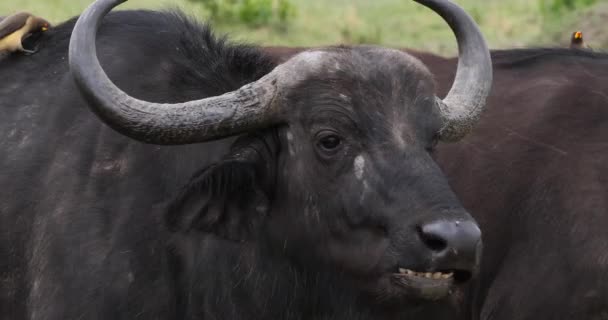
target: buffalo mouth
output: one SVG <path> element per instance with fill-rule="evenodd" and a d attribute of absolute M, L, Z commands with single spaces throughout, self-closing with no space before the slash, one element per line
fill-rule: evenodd
<path fill-rule="evenodd" d="M 470 271 L 456 270 L 426 271 L 421 272 L 399 267 L 397 271 L 390 275 L 391 284 L 408 293 L 406 294 L 411 297 L 417 297 L 426 300 L 437 300 L 444 299 L 452 293 L 454 288 L 471 280 L 472 275 Z"/>

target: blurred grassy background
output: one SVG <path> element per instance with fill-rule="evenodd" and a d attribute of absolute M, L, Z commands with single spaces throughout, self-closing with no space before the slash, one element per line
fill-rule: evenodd
<path fill-rule="evenodd" d="M 415 48 L 450 55 L 455 53 L 455 42 L 451 33 L 443 21 L 427 9 L 411 1 L 405 0 L 286 0 L 294 10 L 285 21 L 254 25 L 235 19 L 223 19 L 216 17 L 213 24 L 218 31 L 229 33 L 232 39 L 264 45 L 310 46 L 344 43 L 352 44 L 363 43 L 381 44 L 386 46 Z M 567 46 L 572 31 L 582 30 L 588 44 L 595 48 L 606 48 L 608 41 L 608 32 L 601 32 L 608 19 L 608 0 L 454 0 L 467 10 L 479 23 L 492 48 L 506 48 L 543 45 L 550 46 Z M 1 0 L 0 5 L 0 15 L 6 15 L 21 10 L 27 10 L 57 23 L 80 13 L 93 0 Z M 158 9 L 177 7 L 202 20 L 213 19 L 208 4 L 212 2 L 228 1 L 233 3 L 239 0 L 130 0 L 119 9 L 143 8 Z M 265 0 L 275 3 L 279 0 Z"/>

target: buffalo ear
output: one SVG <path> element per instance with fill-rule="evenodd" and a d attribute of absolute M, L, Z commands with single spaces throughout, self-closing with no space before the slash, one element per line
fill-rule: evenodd
<path fill-rule="evenodd" d="M 167 222 L 171 231 L 178 232 L 186 232 L 197 231 L 211 233 L 223 238 L 236 241 L 245 241 L 254 237 L 260 228 L 264 218 L 268 214 L 269 198 L 264 189 L 264 184 L 260 177 L 260 169 L 256 163 L 251 161 L 234 159 L 222 161 L 207 168 L 196 174 L 178 196 L 173 199 L 167 208 Z"/>

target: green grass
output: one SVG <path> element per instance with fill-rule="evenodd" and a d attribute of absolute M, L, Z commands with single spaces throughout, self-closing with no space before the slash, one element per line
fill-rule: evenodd
<path fill-rule="evenodd" d="M 405 0 L 292 0 L 297 12 L 295 16 L 285 28 L 270 26 L 254 28 L 239 24 L 218 23 L 215 28 L 222 32 L 229 33 L 233 39 L 264 45 L 312 46 L 344 43 L 370 43 L 396 47 L 410 47 L 445 54 L 454 54 L 456 49 L 455 41 L 446 24 L 429 10 L 411 1 Z M 578 28 L 577 17 L 594 10 L 570 8 L 548 16 L 540 2 L 550 0 L 456 0 L 477 20 L 492 48 L 505 48 L 540 45 L 564 45 L 569 41 L 570 32 Z M 4 15 L 20 10 L 27 10 L 47 18 L 56 23 L 80 13 L 93 0 L 5 0 L 0 2 L 0 15 Z M 203 20 L 210 15 L 201 5 L 184 0 L 130 0 L 119 9 L 143 8 L 158 9 L 172 7 L 177 7 Z M 606 7 L 608 0 L 597 0 L 596 7 Z M 598 23 L 597 28 L 601 28 L 606 23 Z M 589 43 L 593 45 L 592 39 L 587 39 Z M 604 44 L 595 44 L 598 48 Z"/>

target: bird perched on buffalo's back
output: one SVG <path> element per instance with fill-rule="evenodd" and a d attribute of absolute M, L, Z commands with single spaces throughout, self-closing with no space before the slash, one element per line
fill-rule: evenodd
<path fill-rule="evenodd" d="M 583 38 L 583 33 L 580 31 L 576 31 L 572 33 L 571 39 L 570 48 L 583 49 L 591 49 L 585 42 Z"/>
<path fill-rule="evenodd" d="M 30 50 L 23 47 L 22 41 L 33 34 L 46 31 L 50 28 L 50 23 L 44 19 L 25 12 L 20 12 L 6 17 L 0 21 L 0 53 L 5 52 L 9 52 L 22 51 L 30 54 L 35 52 L 35 50 Z"/>

